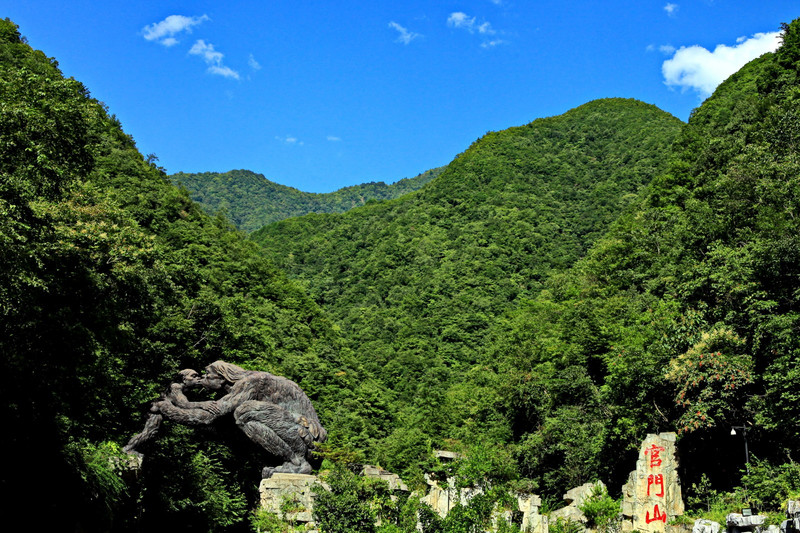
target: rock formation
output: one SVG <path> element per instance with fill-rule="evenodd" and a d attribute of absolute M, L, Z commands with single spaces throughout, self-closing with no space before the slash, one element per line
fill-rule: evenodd
<path fill-rule="evenodd" d="M 641 446 L 635 469 L 629 476 L 628 481 L 623 487 L 623 497 L 622 510 L 623 518 L 622 527 L 623 531 L 637 530 L 643 533 L 657 532 L 662 533 L 666 531 L 666 525 L 672 518 L 683 514 L 684 509 L 677 469 L 678 464 L 675 453 L 675 445 L 676 437 L 674 433 L 648 434 Z"/>

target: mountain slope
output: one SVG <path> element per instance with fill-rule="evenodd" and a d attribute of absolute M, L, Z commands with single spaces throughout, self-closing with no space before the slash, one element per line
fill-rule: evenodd
<path fill-rule="evenodd" d="M 347 343 L 390 393 L 396 434 L 413 426 L 424 435 L 438 439 L 456 436 L 468 412 L 450 412 L 444 395 L 450 385 L 479 360 L 491 324 L 520 301 L 534 296 L 550 273 L 570 266 L 664 165 L 669 146 L 681 127 L 680 121 L 650 105 L 631 100 L 613 99 L 592 102 L 557 117 L 537 120 L 528 125 L 486 135 L 458 157 L 426 188 L 396 200 L 366 206 L 338 215 L 309 215 L 266 226 L 251 236 L 265 247 L 268 256 L 304 285 L 342 331 Z M 397 465 L 404 452 L 396 450 L 381 457 L 383 464 Z M 374 428 L 378 433 L 392 428 Z"/>
<path fill-rule="evenodd" d="M 210 213 L 222 212 L 239 228 L 249 233 L 269 223 L 310 213 L 340 213 L 364 204 L 368 201 L 393 199 L 418 189 L 440 174 L 442 169 L 436 168 L 425 172 L 413 178 L 406 178 L 390 185 L 380 182 L 372 182 L 343 188 L 330 193 L 308 193 L 267 180 L 263 175 L 244 170 L 234 170 L 224 173 L 205 172 L 192 174 L 177 173 L 170 176 L 172 182 L 189 190 L 190 197 Z"/>
<path fill-rule="evenodd" d="M 166 423 L 159 439 L 148 448 L 141 478 L 124 481 L 115 465 L 126 464 L 118 446 L 140 430 L 150 402 L 157 399 L 179 368 L 201 368 L 219 358 L 289 376 L 311 394 L 328 425 L 357 411 L 355 368 L 347 363 L 334 330 L 305 292 L 260 255 L 256 247 L 222 219 L 209 217 L 138 152 L 132 139 L 78 81 L 63 78 L 55 61 L 28 46 L 11 21 L 0 21 L 0 369 L 8 378 L 0 390 L 4 435 L 0 451 L 17 464 L 0 475 L 8 506 L 29 517 L 33 529 L 109 530 L 114 520 L 144 529 L 185 528 L 218 529 L 244 520 L 259 472 L 249 462 L 261 460 L 247 447 L 232 455 L 225 443 L 235 432 L 194 433 Z M 44 481 L 58 497 L 38 499 Z"/>
<path fill-rule="evenodd" d="M 778 51 L 753 61 L 727 80 L 695 112 L 677 140 L 668 167 L 654 180 L 640 204 L 619 219 L 574 268 L 549 280 L 543 292 L 497 325 L 488 359 L 506 376 L 503 404 L 512 423 L 516 457 L 522 473 L 544 485 L 564 487 L 598 474 L 620 484 L 625 474 L 616 467 L 623 452 L 632 459 L 644 434 L 657 431 L 678 431 L 685 487 L 708 475 L 717 491 L 746 483 L 750 499 L 776 511 L 795 486 L 791 479 L 797 453 L 800 344 L 797 333 L 800 326 L 800 225 L 797 214 L 800 204 L 800 89 L 800 21 L 785 27 L 784 43 Z M 753 462 L 743 477 L 742 440 L 730 436 L 731 426 L 746 426 Z M 581 386 L 565 387 L 564 374 Z"/>

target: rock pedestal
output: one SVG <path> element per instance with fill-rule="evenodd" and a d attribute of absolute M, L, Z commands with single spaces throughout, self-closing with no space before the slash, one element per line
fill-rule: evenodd
<path fill-rule="evenodd" d="M 313 523 L 313 508 L 314 494 L 311 489 L 314 484 L 321 481 L 315 476 L 311 475 L 284 473 L 275 473 L 269 478 L 262 480 L 259 489 L 262 508 L 277 515 L 284 520 L 301 523 Z"/>
<path fill-rule="evenodd" d="M 624 486 L 622 509 L 623 518 L 622 527 L 623 531 L 637 530 L 643 533 L 664 533 L 668 522 L 674 517 L 682 515 L 684 511 L 680 485 L 677 470 L 677 460 L 675 454 L 675 445 L 676 437 L 674 433 L 662 433 L 660 434 L 649 434 L 641 446 L 635 469 L 629 476 L 628 481 Z"/>

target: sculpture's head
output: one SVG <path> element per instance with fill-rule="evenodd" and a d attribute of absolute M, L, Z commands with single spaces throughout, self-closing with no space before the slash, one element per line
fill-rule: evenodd
<path fill-rule="evenodd" d="M 216 361 L 206 367 L 206 373 L 201 379 L 203 387 L 213 390 L 218 390 L 227 384 L 231 384 L 235 383 L 246 376 L 249 372 L 233 364 L 222 361 Z"/>
<path fill-rule="evenodd" d="M 194 370 L 190 369 L 186 369 L 179 372 L 179 379 L 185 388 L 191 388 L 198 387 L 203 385 L 202 379 L 199 373 Z"/>

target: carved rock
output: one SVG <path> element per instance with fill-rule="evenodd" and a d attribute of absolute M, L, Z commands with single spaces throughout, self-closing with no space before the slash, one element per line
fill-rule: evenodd
<path fill-rule="evenodd" d="M 644 533 L 656 532 L 661 533 L 665 532 L 667 523 L 674 517 L 682 515 L 684 511 L 680 485 L 677 470 L 677 460 L 675 454 L 675 445 L 676 437 L 674 433 L 648 434 L 641 446 L 635 469 L 629 476 L 628 481 L 623 487 L 623 497 L 622 510 L 623 518 L 622 527 L 623 531 L 637 530 Z"/>

